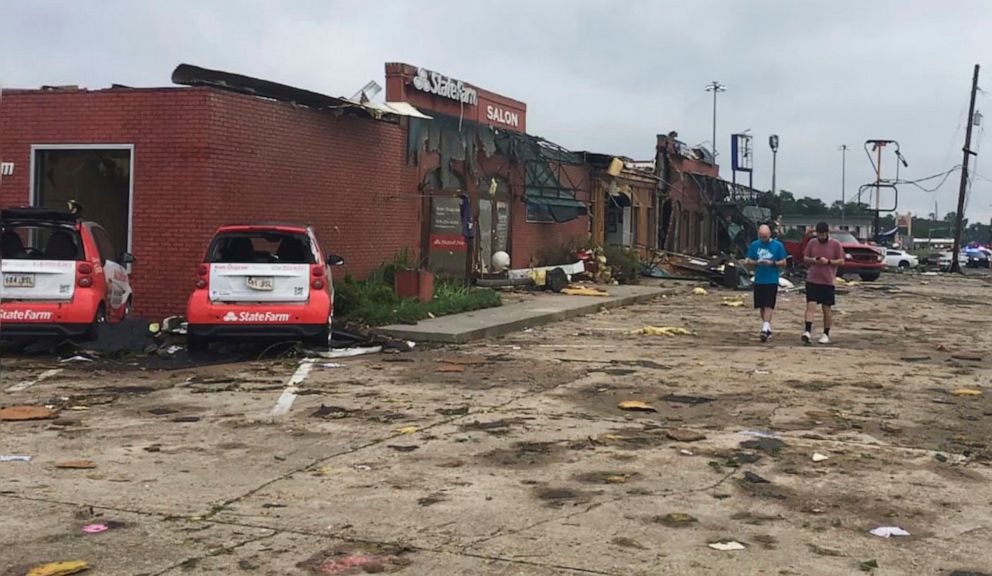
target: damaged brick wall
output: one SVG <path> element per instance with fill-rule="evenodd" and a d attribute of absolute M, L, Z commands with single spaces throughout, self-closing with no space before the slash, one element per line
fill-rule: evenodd
<path fill-rule="evenodd" d="M 132 275 L 136 315 L 153 318 L 182 313 L 192 285 L 194 270 L 215 227 L 239 221 L 280 220 L 312 222 L 325 249 L 343 256 L 349 265 L 336 273 L 363 276 L 404 248 L 418 251 L 420 204 L 408 182 L 416 177 L 405 164 L 405 133 L 400 125 L 332 115 L 277 102 L 203 88 L 163 88 L 158 89 L 49 92 L 33 91 L 5 93 L 0 110 L 0 157 L 16 166 L 14 174 L 0 180 L 0 206 L 24 205 L 30 201 L 30 147 L 34 144 L 134 144 L 132 250 L 136 257 Z"/>

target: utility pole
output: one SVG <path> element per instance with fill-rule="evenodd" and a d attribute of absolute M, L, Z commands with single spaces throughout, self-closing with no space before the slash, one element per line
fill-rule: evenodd
<path fill-rule="evenodd" d="M 970 97 L 970 102 L 963 154 L 962 169 L 957 207 L 951 268 L 949 272 L 961 273 L 959 258 L 965 196 L 968 185 L 968 170 L 969 156 L 976 155 L 970 148 L 972 132 L 975 116 L 975 104 L 980 67 L 977 63 L 974 68 L 973 79 Z"/>
<path fill-rule="evenodd" d="M 773 153 L 773 163 L 772 186 L 772 194 L 777 194 L 776 178 L 777 168 L 777 154 L 779 147 L 779 137 L 776 133 L 769 137 L 769 145 Z"/>
<path fill-rule="evenodd" d="M 713 92 L 713 109 L 712 132 L 712 137 L 711 142 L 714 158 L 718 155 L 717 150 L 716 130 L 717 108 L 717 94 L 727 90 L 726 86 L 716 81 L 714 81 L 709 84 L 707 84 L 705 90 L 708 92 Z"/>
<path fill-rule="evenodd" d="M 839 149 L 842 153 L 842 195 L 841 218 L 842 223 L 846 222 L 846 152 L 848 148 L 847 144 L 842 144 Z"/>

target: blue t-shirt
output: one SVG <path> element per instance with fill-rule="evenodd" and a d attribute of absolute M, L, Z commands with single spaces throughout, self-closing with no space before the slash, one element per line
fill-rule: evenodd
<path fill-rule="evenodd" d="M 771 239 L 767 242 L 762 242 L 759 238 L 750 245 L 748 252 L 747 258 L 755 261 L 764 259 L 776 262 L 787 258 L 787 253 L 782 243 L 775 239 Z M 759 265 L 755 267 L 754 280 L 754 284 L 758 284 L 765 285 L 770 284 L 777 285 L 779 281 L 780 269 L 774 265 Z"/>

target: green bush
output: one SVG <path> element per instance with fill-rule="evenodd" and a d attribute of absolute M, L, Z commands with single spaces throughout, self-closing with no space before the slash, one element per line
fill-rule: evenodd
<path fill-rule="evenodd" d="M 537 266 L 550 266 L 570 264 L 576 262 L 576 252 L 585 249 L 593 248 L 589 240 L 578 238 L 571 238 L 557 244 L 544 247 L 537 255 Z"/>
<path fill-rule="evenodd" d="M 433 301 L 421 302 L 411 299 L 401 299 L 395 295 L 393 283 L 396 271 L 416 268 L 407 254 L 402 253 L 392 262 L 385 264 L 371 274 L 367 280 L 359 281 L 349 276 L 335 284 L 335 318 L 340 321 L 353 322 L 370 326 L 379 326 L 389 324 L 415 323 L 431 316 L 440 316 L 500 306 L 501 298 L 498 292 L 488 289 L 465 288 L 461 282 L 450 280 L 436 280 Z"/>
<path fill-rule="evenodd" d="M 603 253 L 607 260 L 607 264 L 612 270 L 613 277 L 619 284 L 637 284 L 640 279 L 640 259 L 637 250 L 620 246 L 608 245 L 603 247 Z"/>

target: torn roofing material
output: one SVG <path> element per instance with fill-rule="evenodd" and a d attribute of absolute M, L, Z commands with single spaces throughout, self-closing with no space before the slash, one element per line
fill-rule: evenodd
<path fill-rule="evenodd" d="M 430 119 L 408 103 L 364 103 L 340 97 L 335 97 L 270 81 L 222 71 L 208 69 L 188 64 L 180 64 L 172 73 L 172 83 L 189 86 L 204 86 L 306 106 L 318 110 L 331 110 L 354 114 L 380 120 L 397 121 L 399 116 L 409 116 Z"/>

